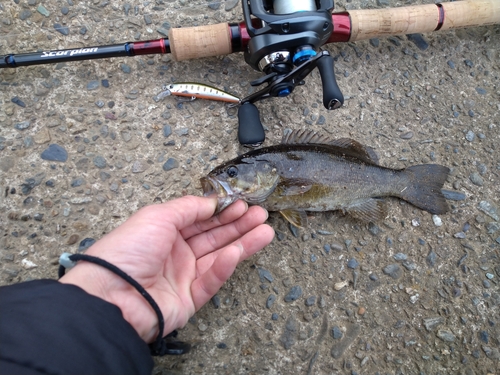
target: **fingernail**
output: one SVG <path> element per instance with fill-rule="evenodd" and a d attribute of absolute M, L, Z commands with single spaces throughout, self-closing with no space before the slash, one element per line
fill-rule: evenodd
<path fill-rule="evenodd" d="M 244 250 L 244 249 L 241 243 L 238 243 L 236 246 L 238 247 L 240 251 L 240 255 L 242 255 Z"/>
<path fill-rule="evenodd" d="M 249 206 L 247 202 L 245 201 L 243 201 L 245 205 L 245 211 L 244 212 L 248 211 Z"/>

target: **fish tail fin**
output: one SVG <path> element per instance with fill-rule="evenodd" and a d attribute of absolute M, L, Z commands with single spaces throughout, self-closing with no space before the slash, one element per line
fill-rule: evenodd
<path fill-rule="evenodd" d="M 433 214 L 445 214 L 448 210 L 448 206 L 445 198 L 441 190 L 450 170 L 447 167 L 435 164 L 425 164 L 408 167 L 404 170 L 408 183 L 400 194 L 400 198 L 412 204 L 417 207 L 427 211 Z"/>

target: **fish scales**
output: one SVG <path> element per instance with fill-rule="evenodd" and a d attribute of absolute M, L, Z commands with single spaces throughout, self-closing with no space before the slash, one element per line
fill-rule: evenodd
<path fill-rule="evenodd" d="M 347 138 L 331 139 L 310 131 L 295 131 L 283 138 L 282 144 L 266 147 L 248 152 L 217 167 L 201 179 L 204 195 L 217 194 L 219 212 L 238 199 L 242 199 L 251 204 L 257 204 L 271 211 L 279 211 L 288 221 L 297 226 L 304 226 L 308 223 L 305 211 L 320 211 L 341 210 L 360 220 L 369 221 L 381 220 L 387 216 L 387 208 L 383 198 L 391 196 L 405 200 L 414 205 L 433 214 L 441 214 L 449 210 L 441 190 L 449 172 L 449 168 L 435 164 L 427 164 L 411 166 L 404 169 L 391 169 L 379 165 L 377 156 L 371 148 Z"/>
<path fill-rule="evenodd" d="M 255 150 L 255 156 L 260 162 L 265 160 L 275 166 L 280 177 L 286 180 L 310 182 L 314 185 L 307 191 L 301 194 L 289 195 L 278 188 L 260 205 L 271 211 L 276 211 L 295 208 L 310 211 L 325 211 L 343 209 L 348 201 L 369 198 L 375 196 L 397 196 L 407 182 L 405 178 L 398 171 L 364 163 L 356 159 L 332 154 L 330 149 L 324 146 L 294 145 L 292 149 L 286 145 L 269 146 L 262 152 Z"/>

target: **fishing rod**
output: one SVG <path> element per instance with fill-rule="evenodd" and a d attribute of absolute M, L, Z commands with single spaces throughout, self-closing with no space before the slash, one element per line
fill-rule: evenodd
<path fill-rule="evenodd" d="M 296 86 L 304 84 L 304 79 L 313 69 L 318 68 L 321 77 L 323 92 L 323 104 L 329 111 L 343 106 L 344 98 L 335 78 L 333 58 L 328 51 L 320 50 L 321 46 L 332 43 L 349 42 L 405 34 L 427 33 L 435 31 L 500 23 L 500 0 L 471 0 L 393 8 L 356 10 L 334 13 L 334 0 L 242 0 L 242 6 L 244 21 L 237 23 L 225 23 L 185 28 L 174 28 L 169 31 L 168 38 L 111 45 L 7 55 L 0 56 L 0 69 L 72 61 L 153 54 L 171 54 L 175 61 L 217 56 L 243 51 L 245 60 L 252 68 L 266 75 L 252 82 L 251 86 L 267 86 L 238 101 L 239 108 L 238 113 L 239 122 L 238 137 L 241 144 L 249 146 L 261 145 L 265 137 L 258 110 L 254 103 L 267 98 L 289 96 Z M 207 97 L 204 93 L 190 92 L 188 84 L 183 91 L 170 91 L 175 95 Z M 227 98 L 228 94 L 221 91 L 221 97 Z M 224 100 L 212 95 L 208 98 Z M 205 90 L 208 86 L 197 85 Z"/>

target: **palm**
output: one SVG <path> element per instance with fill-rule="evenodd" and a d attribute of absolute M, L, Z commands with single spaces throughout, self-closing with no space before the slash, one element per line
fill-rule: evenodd
<path fill-rule="evenodd" d="M 184 325 L 191 316 L 216 293 L 222 284 L 233 272 L 237 264 L 268 244 L 273 239 L 274 231 L 266 225 L 260 225 L 266 218 L 266 212 L 258 207 L 251 207 L 246 213 L 244 202 L 237 202 L 215 217 L 211 217 L 215 206 L 207 203 L 208 198 L 185 197 L 162 205 L 150 206 L 140 210 L 122 225 L 104 237 L 88 250 L 88 254 L 98 256 L 114 264 L 132 277 L 148 291 L 160 307 L 165 318 L 165 334 Z M 127 309 L 144 303 L 141 295 L 130 293 L 130 286 L 117 279 L 114 279 L 122 293 L 119 298 L 127 297 Z"/>

